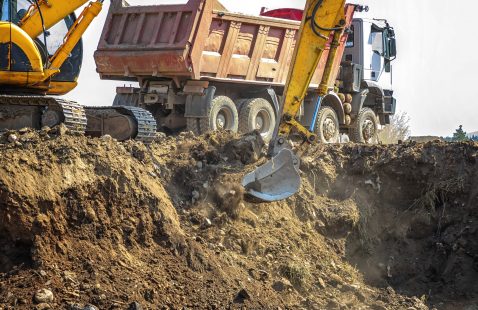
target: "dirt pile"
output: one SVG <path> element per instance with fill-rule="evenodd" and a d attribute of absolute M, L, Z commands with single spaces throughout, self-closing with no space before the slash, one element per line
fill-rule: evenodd
<path fill-rule="evenodd" d="M 478 295 L 478 274 L 477 212 L 478 198 L 477 145 L 433 143 L 367 147 L 358 145 L 316 146 L 309 150 L 302 161 L 303 186 L 300 193 L 285 201 L 267 204 L 257 204 L 245 199 L 239 181 L 244 173 L 263 161 L 263 142 L 255 135 L 240 137 L 224 133 L 195 137 L 187 133 L 163 139 L 148 148 L 136 142 L 119 143 L 107 137 L 92 139 L 71 135 L 61 127 L 50 130 L 10 132 L 0 138 L 0 309 L 154 309 L 213 308 L 394 309 L 427 309 L 426 305 L 444 309 L 458 305 L 472 305 Z"/>

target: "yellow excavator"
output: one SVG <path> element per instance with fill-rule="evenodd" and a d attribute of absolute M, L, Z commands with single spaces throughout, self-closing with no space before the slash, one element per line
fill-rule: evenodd
<path fill-rule="evenodd" d="M 87 5 L 88 0 L 0 0 L 0 129 L 17 129 L 28 127 L 39 129 L 45 126 L 52 127 L 62 123 L 72 131 L 94 136 L 109 135 L 120 140 L 135 139 L 150 143 L 156 135 L 156 122 L 149 112 L 140 108 L 130 107 L 89 107 L 56 97 L 67 93 L 76 87 L 82 63 L 82 43 L 81 38 L 91 23 L 102 9 L 103 0 L 98 0 Z M 77 18 L 73 12 L 85 5 L 81 14 Z"/>
<path fill-rule="evenodd" d="M 337 50 L 340 40 L 344 34 L 346 21 L 344 12 L 345 0 L 308 0 L 305 8 L 295 52 L 292 59 L 288 77 L 281 107 L 281 119 L 276 126 L 273 138 L 270 143 L 269 154 L 272 158 L 266 163 L 244 177 L 242 183 L 248 194 L 262 201 L 275 201 L 287 198 L 299 191 L 301 182 L 299 172 L 300 154 L 308 144 L 315 142 L 317 138 L 313 131 L 306 128 L 296 120 L 298 114 L 309 87 L 312 78 L 322 56 L 329 42 L 330 48 L 321 82 L 317 90 L 318 98 L 315 109 L 315 118 L 320 110 L 321 99 L 328 94 L 331 88 L 333 65 L 338 55 Z M 301 138 L 298 147 L 293 151 L 290 140 L 297 135 Z"/>

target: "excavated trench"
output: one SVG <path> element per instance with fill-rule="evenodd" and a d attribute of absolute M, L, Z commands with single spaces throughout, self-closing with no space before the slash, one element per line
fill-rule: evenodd
<path fill-rule="evenodd" d="M 399 294 L 420 297 L 439 309 L 452 309 L 477 305 L 478 291 L 478 186 L 477 144 L 458 144 L 428 143 L 430 144 L 364 148 L 360 146 L 346 147 L 332 153 L 332 158 L 325 159 L 336 163 L 318 166 L 315 171 L 318 176 L 328 169 L 333 171 L 337 178 L 330 177 L 330 173 L 323 176 L 326 183 L 318 185 L 323 187 L 319 192 L 334 200 L 352 203 L 359 213 L 359 219 L 356 225 L 352 225 L 345 242 L 345 258 L 363 274 L 367 283 L 375 287 L 391 287 Z M 343 154 L 349 154 L 344 161 Z"/>

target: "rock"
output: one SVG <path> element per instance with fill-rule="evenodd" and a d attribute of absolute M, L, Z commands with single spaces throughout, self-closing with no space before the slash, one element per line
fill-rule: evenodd
<path fill-rule="evenodd" d="M 89 304 L 87 305 L 82 309 L 85 310 L 99 310 L 96 306 Z"/>
<path fill-rule="evenodd" d="M 43 310 L 52 309 L 52 307 L 47 303 L 42 303 L 38 304 L 35 308 L 37 310 Z"/>
<path fill-rule="evenodd" d="M 235 303 L 244 303 L 245 300 L 247 300 L 251 299 L 251 297 L 249 293 L 244 288 L 239 291 L 234 300 Z"/>
<path fill-rule="evenodd" d="M 208 227 L 212 226 L 212 223 L 210 219 L 208 218 L 207 217 L 204 221 L 203 226 Z"/>
<path fill-rule="evenodd" d="M 285 279 L 283 279 L 281 280 L 275 281 L 272 285 L 272 287 L 275 291 L 280 292 L 282 292 L 289 289 L 290 288 L 292 288 L 291 282 Z"/>
<path fill-rule="evenodd" d="M 19 131 L 18 129 L 18 132 L 23 135 L 24 134 L 28 133 L 29 132 L 29 128 L 25 127 L 23 129 L 22 127 Z"/>
<path fill-rule="evenodd" d="M 113 139 L 111 135 L 107 134 L 105 136 L 104 134 L 101 138 L 101 140 L 106 141 L 112 141 Z"/>
<path fill-rule="evenodd" d="M 155 139 L 159 141 L 160 140 L 164 139 L 168 136 L 163 132 L 157 132 L 156 135 Z"/>
<path fill-rule="evenodd" d="M 137 302 L 134 302 L 130 304 L 128 308 L 128 310 L 141 310 L 143 309 L 141 305 Z"/>
<path fill-rule="evenodd" d="M 35 302 L 39 303 L 37 304 L 52 302 L 54 298 L 53 292 L 47 289 L 40 289 L 35 293 L 34 298 Z"/>
<path fill-rule="evenodd" d="M 50 132 L 51 128 L 48 126 L 44 126 L 41 128 L 41 132 L 48 133 Z"/>
<path fill-rule="evenodd" d="M 86 308 L 80 304 L 75 303 L 71 303 L 70 305 L 69 303 L 69 308 L 67 309 L 72 310 L 83 310 Z"/>
<path fill-rule="evenodd" d="M 18 300 L 18 304 L 23 305 L 27 304 L 28 301 L 27 300 L 23 298 L 19 298 Z"/>
<path fill-rule="evenodd" d="M 13 143 L 17 141 L 18 139 L 18 137 L 14 134 L 10 134 L 7 138 L 8 142 Z"/>
<path fill-rule="evenodd" d="M 197 163 L 196 161 L 196 166 L 198 169 L 202 169 L 203 167 L 203 162 L 202 161 L 198 161 Z"/>
<path fill-rule="evenodd" d="M 317 283 L 320 288 L 325 289 L 326 287 L 325 281 L 321 278 L 319 276 Z"/>
<path fill-rule="evenodd" d="M 54 128 L 50 130 L 50 133 L 55 134 L 59 136 L 65 135 L 68 131 L 68 129 L 63 123 L 59 125 L 54 127 Z"/>

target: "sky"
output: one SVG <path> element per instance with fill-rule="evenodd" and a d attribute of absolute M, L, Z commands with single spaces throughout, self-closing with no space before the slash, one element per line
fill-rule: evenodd
<path fill-rule="evenodd" d="M 398 57 L 393 64 L 394 95 L 397 99 L 397 110 L 405 112 L 409 115 L 412 135 L 450 136 L 460 124 L 466 132 L 478 131 L 478 97 L 473 88 L 478 87 L 478 59 L 473 60 L 472 55 L 477 52 L 475 11 L 478 12 L 478 0 L 447 1 L 443 0 L 359 0 L 354 2 L 368 5 L 371 10 L 363 16 L 370 18 L 386 18 L 396 30 Z M 100 16 L 93 23 L 84 36 L 84 61 L 78 87 L 66 96 L 85 105 L 111 105 L 115 94 L 115 87 L 126 83 L 100 80 L 94 63 L 93 54 L 96 49 L 110 1 L 105 1 L 104 8 Z M 224 0 L 220 2 L 229 10 L 255 15 L 260 12 L 261 7 L 274 8 L 288 7 L 303 8 L 306 0 Z M 132 4 L 144 4 L 181 3 L 187 2 L 180 0 L 127 0 Z"/>

